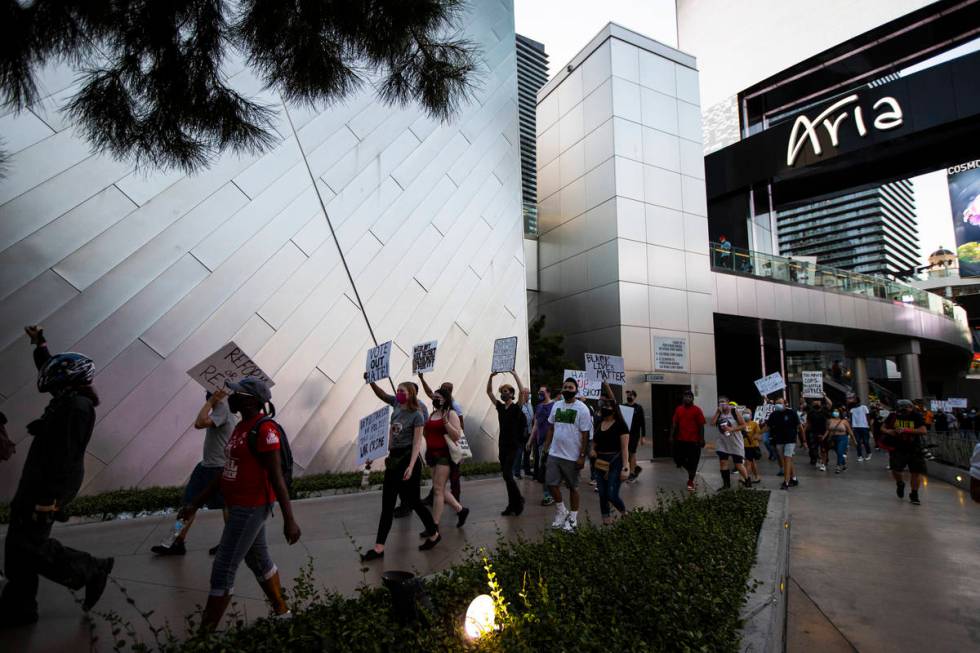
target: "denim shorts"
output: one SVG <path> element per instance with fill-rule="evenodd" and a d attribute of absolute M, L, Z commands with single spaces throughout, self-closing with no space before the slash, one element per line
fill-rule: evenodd
<path fill-rule="evenodd" d="M 185 487 L 183 499 L 183 505 L 188 505 L 192 503 L 194 498 L 198 496 L 212 481 L 216 477 L 220 478 L 223 471 L 223 467 L 206 467 L 202 463 L 198 463 L 195 467 Z M 208 509 L 220 509 L 224 508 L 224 501 L 219 488 L 209 499 L 205 504 Z"/>
<path fill-rule="evenodd" d="M 795 453 L 796 447 L 796 443 L 778 443 L 774 446 L 776 446 L 777 451 L 779 451 L 783 457 L 792 457 Z"/>
<path fill-rule="evenodd" d="M 269 579 L 276 573 L 277 568 L 269 555 L 264 525 L 272 513 L 272 504 L 258 506 L 230 506 L 228 512 L 228 519 L 224 526 L 219 546 L 213 563 L 210 584 L 210 596 L 224 596 L 232 594 L 235 577 L 239 566 L 243 560 L 256 577 L 259 582 Z"/>

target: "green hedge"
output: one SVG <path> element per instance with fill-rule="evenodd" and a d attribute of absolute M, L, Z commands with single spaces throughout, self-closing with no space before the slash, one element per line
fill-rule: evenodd
<path fill-rule="evenodd" d="M 356 598 L 317 592 L 308 572 L 292 583 L 294 619 L 286 622 L 264 619 L 247 626 L 241 622 L 220 634 L 196 634 L 182 641 L 168 632 L 154 646 L 165 653 L 202 653 L 206 651 L 328 651 L 332 652 L 437 651 L 549 652 L 578 651 L 717 651 L 738 650 L 741 609 L 747 595 L 758 533 L 766 513 L 768 492 L 740 491 L 710 496 L 663 498 L 657 511 L 634 511 L 610 527 L 581 526 L 578 533 L 549 532 L 537 541 L 501 541 L 489 560 L 472 551 L 465 562 L 423 583 L 433 607 L 422 626 L 401 626 L 391 618 L 389 593 L 381 587 L 363 587 Z M 471 599 L 493 587 L 497 591 L 499 631 L 476 642 L 466 642 L 462 633 L 463 616 Z"/>
<path fill-rule="evenodd" d="M 79 496 L 66 507 L 65 512 L 68 516 L 93 517 L 106 520 L 122 513 L 152 512 L 180 507 L 183 495 L 183 487 L 151 487 L 123 489 L 85 496 Z M 295 499 L 305 498 L 316 492 L 360 487 L 363 474 L 359 472 L 344 473 L 329 473 L 301 476 L 294 479 L 291 493 Z M 462 464 L 461 471 L 463 477 L 499 473 L 499 463 L 479 462 Z M 9 523 L 9 504 L 0 503 L 0 524 Z M 370 484 L 381 484 L 383 472 L 371 472 Z M 429 468 L 424 468 L 423 478 L 430 478 Z"/>

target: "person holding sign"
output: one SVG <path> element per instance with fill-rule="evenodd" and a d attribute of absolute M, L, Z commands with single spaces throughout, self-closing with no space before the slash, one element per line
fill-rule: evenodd
<path fill-rule="evenodd" d="M 451 492 L 457 502 L 461 501 L 460 465 L 450 460 L 449 473 L 449 481 Z M 453 412 L 457 415 L 461 432 L 465 430 L 465 423 L 462 406 L 453 398 L 451 407 Z M 418 376 L 424 391 L 431 401 L 434 397 L 434 393 L 426 381 L 422 372 L 419 372 Z M 440 385 L 440 389 L 446 392 L 452 398 L 454 387 L 453 382 L 445 381 Z M 423 504 L 431 507 L 433 504 L 434 496 L 431 489 L 429 495 L 423 500 Z"/>
<path fill-rule="evenodd" d="M 549 428 L 544 448 L 548 454 L 546 468 L 546 483 L 555 502 L 556 515 L 551 527 L 563 529 L 570 532 L 576 530 L 580 497 L 577 489 L 580 471 L 584 468 L 587 448 L 592 426 L 592 416 L 587 406 L 576 398 L 579 393 L 578 382 L 569 376 L 564 381 L 562 388 L 562 401 L 555 401 L 548 420 Z M 559 485 L 564 481 L 569 491 L 571 511 L 565 506 Z"/>
<path fill-rule="evenodd" d="M 457 514 L 457 528 L 461 528 L 465 523 L 470 510 L 464 507 L 450 494 L 444 493 L 448 479 L 452 462 L 449 440 L 458 443 L 463 433 L 459 418 L 452 408 L 453 402 L 451 394 L 440 388 L 433 393 L 432 401 L 433 411 L 424 426 L 423 432 L 426 444 L 425 461 L 432 471 L 432 485 L 434 497 L 432 516 L 436 527 L 436 533 L 426 531 L 422 533 L 422 537 L 430 538 L 419 549 L 428 550 L 435 546 L 441 538 L 439 526 L 444 504 L 448 502 Z"/>
<path fill-rule="evenodd" d="M 515 388 L 506 383 L 499 388 L 499 401 L 493 394 L 493 377 L 499 372 L 492 372 L 489 376 L 486 389 L 487 395 L 497 411 L 499 427 L 498 450 L 501 473 L 506 485 L 508 497 L 507 507 L 501 512 L 501 516 L 518 516 L 523 512 L 525 501 L 515 480 L 513 470 L 516 457 L 524 445 L 524 437 L 526 421 L 520 406 L 515 402 Z M 520 392 L 524 393 L 525 389 L 516 371 L 511 371 Z"/>
<path fill-rule="evenodd" d="M 711 425 L 716 426 L 719 432 L 719 437 L 716 443 L 716 453 L 719 459 L 720 468 L 723 484 L 722 490 L 731 488 L 731 472 L 728 461 L 730 457 L 740 475 L 742 487 L 751 487 L 752 484 L 744 464 L 745 451 L 742 432 L 747 428 L 741 414 L 734 402 L 729 402 L 726 397 L 720 397 L 719 406 L 711 420 Z"/>
<path fill-rule="evenodd" d="M 599 401 L 599 417 L 595 424 L 593 446 L 589 456 L 593 459 L 603 525 L 608 525 L 612 523 L 610 504 L 615 507 L 621 515 L 626 513 L 626 507 L 619 495 L 621 483 L 630 477 L 629 454 L 630 429 L 625 422 L 614 394 L 607 383 L 602 383 L 605 394 Z"/>
<path fill-rule="evenodd" d="M 386 393 L 372 380 L 369 385 L 379 399 L 393 407 L 390 420 L 389 443 L 389 453 L 386 459 L 382 491 L 382 509 L 374 548 L 361 555 L 361 562 L 367 562 L 383 558 L 386 540 L 392 526 L 396 501 L 400 497 L 403 506 L 410 508 L 417 514 L 424 526 L 425 541 L 419 550 L 432 549 L 441 539 L 437 527 L 428 509 L 420 501 L 421 468 L 420 457 L 425 421 L 417 397 L 415 384 L 408 382 L 398 384 L 395 396 Z M 369 378 L 365 372 L 365 379 Z"/>

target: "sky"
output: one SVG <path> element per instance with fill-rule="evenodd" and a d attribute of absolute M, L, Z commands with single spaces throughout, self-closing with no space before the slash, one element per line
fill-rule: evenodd
<path fill-rule="evenodd" d="M 676 9 L 675 0 L 515 0 L 516 31 L 544 44 L 550 61 L 549 78 L 570 61 L 605 24 L 612 21 L 671 46 L 677 47 Z M 955 251 L 955 245 L 945 169 L 913 178 L 919 219 L 920 240 L 919 257 L 924 265 L 925 258 L 940 245 Z"/>

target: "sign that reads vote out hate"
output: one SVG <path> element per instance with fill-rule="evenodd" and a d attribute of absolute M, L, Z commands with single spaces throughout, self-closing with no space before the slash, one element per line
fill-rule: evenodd
<path fill-rule="evenodd" d="M 234 382 L 246 377 L 256 377 L 267 383 L 269 387 L 275 385 L 272 379 L 239 347 L 234 342 L 230 342 L 186 372 L 207 391 L 213 392 L 223 388 L 226 381 Z"/>
<path fill-rule="evenodd" d="M 387 456 L 388 450 L 389 417 L 390 407 L 386 406 L 360 419 L 357 443 L 357 464 L 362 465 L 366 462 Z"/>
<path fill-rule="evenodd" d="M 601 385 L 603 381 L 611 385 L 625 385 L 626 381 L 625 374 L 625 365 L 623 357 L 602 354 L 586 353 L 585 358 L 586 375 L 590 382 L 596 382 Z"/>
<path fill-rule="evenodd" d="M 413 349 L 413 374 L 417 375 L 434 371 L 437 345 L 437 341 L 431 341 L 415 345 Z"/>
<path fill-rule="evenodd" d="M 389 369 L 390 355 L 392 343 L 389 341 L 368 350 L 366 364 L 367 383 L 375 383 L 378 381 L 389 377 Z"/>
<path fill-rule="evenodd" d="M 507 372 L 515 370 L 518 338 L 515 336 L 495 340 L 493 354 L 492 367 L 491 372 Z"/>

